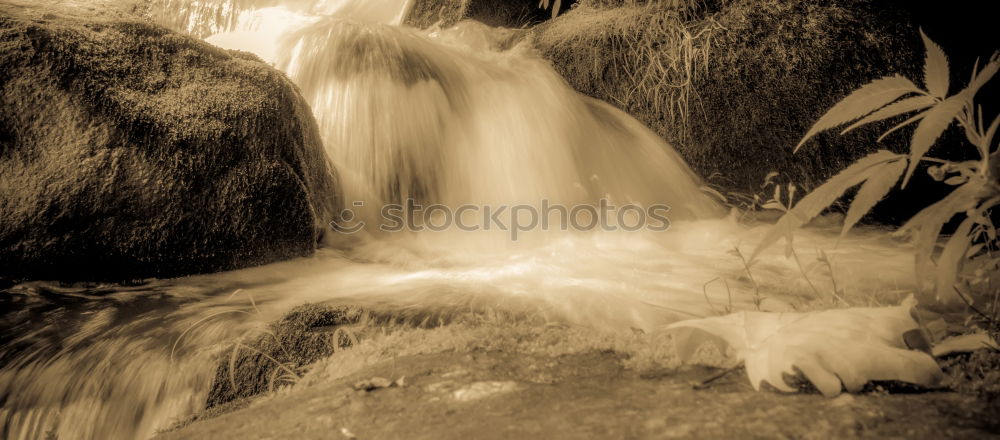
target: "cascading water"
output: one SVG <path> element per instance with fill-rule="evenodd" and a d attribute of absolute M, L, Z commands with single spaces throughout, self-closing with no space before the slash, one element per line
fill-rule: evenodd
<path fill-rule="evenodd" d="M 609 105 L 577 94 L 525 44 L 505 49 L 507 32 L 468 22 L 428 33 L 397 26 L 410 4 L 399 0 L 156 0 L 152 9 L 157 19 L 225 47 L 252 50 L 290 75 L 310 102 L 331 157 L 340 174 L 344 201 L 360 201 L 357 219 L 376 225 L 383 205 L 412 199 L 421 204 L 490 206 L 595 205 L 600 198 L 619 205 L 669 205 L 670 230 L 665 232 L 535 231 L 515 243 L 502 231 L 454 231 L 388 234 L 369 227 L 336 250 L 327 248 L 314 257 L 233 272 L 149 282 L 138 286 L 57 287 L 40 281 L 7 288 L 0 332 L 7 344 L 0 353 L 0 437 L 16 439 L 42 438 L 81 439 L 143 438 L 203 406 L 222 344 L 304 302 L 340 301 L 397 306 L 485 305 L 528 304 L 551 317 L 609 329 L 650 328 L 682 318 L 708 315 L 715 305 L 751 308 L 753 288 L 739 259 L 727 254 L 735 245 L 748 253 L 760 232 L 739 226 L 700 190 L 698 180 L 670 147 L 631 117 Z M 797 239 L 798 250 L 825 249 L 835 261 L 843 290 L 872 284 L 904 288 L 911 262 L 893 245 L 866 237 L 842 239 L 839 246 L 827 233 L 802 233 Z M 766 254 L 753 270 L 756 283 L 778 280 L 794 289 L 799 268 L 776 251 Z M 731 280 L 727 288 L 709 284 L 720 276 Z M 783 308 L 780 298 L 769 298 L 765 307 Z M 243 294 L 253 298 L 257 309 L 250 309 Z"/>
<path fill-rule="evenodd" d="M 504 52 L 491 51 L 489 34 L 482 34 L 478 46 L 439 43 L 452 35 L 446 30 L 430 40 L 409 29 L 328 17 L 284 36 L 278 66 L 287 72 L 309 98 L 331 157 L 343 174 L 344 200 L 362 200 L 372 207 L 411 198 L 423 204 L 498 206 L 548 202 L 564 205 L 594 203 L 602 197 L 616 203 L 667 204 L 676 219 L 707 218 L 721 212 L 699 189 L 696 179 L 677 154 L 638 122 L 605 103 L 583 97 L 565 85 L 545 61 L 529 55 L 523 45 Z"/>

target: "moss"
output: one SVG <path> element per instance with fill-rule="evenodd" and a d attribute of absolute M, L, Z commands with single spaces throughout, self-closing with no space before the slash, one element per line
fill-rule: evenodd
<path fill-rule="evenodd" d="M 676 146 L 697 172 L 730 191 L 753 192 L 770 170 L 780 170 L 786 179 L 811 188 L 860 156 L 870 151 L 880 126 L 854 132 L 847 136 L 822 135 L 803 152 L 793 156 L 790 149 L 824 111 L 859 86 L 881 76 L 898 72 L 909 73 L 920 58 L 920 42 L 915 28 L 900 8 L 881 8 L 873 1 L 818 1 L 737 0 L 701 3 L 698 13 L 678 9 L 668 2 L 615 5 L 583 5 L 557 19 L 536 28 L 534 43 L 576 90 L 620 106 Z M 887 147 L 903 148 L 898 142 Z"/>
<path fill-rule="evenodd" d="M 329 356 L 338 350 L 349 347 L 356 341 L 355 335 L 347 331 L 336 331 L 344 326 L 357 323 L 361 314 L 360 310 L 346 307 L 306 304 L 292 310 L 279 321 L 269 325 L 268 329 L 252 341 L 244 342 L 245 347 L 236 347 L 236 357 L 230 369 L 233 351 L 227 351 L 225 356 L 220 362 L 206 404 L 208 410 L 225 405 L 261 394 L 289 382 L 287 375 L 288 369 L 300 375 L 305 367 L 322 358 Z"/>
<path fill-rule="evenodd" d="M 16 278 L 103 279 L 117 280 L 227 270 L 310 254 L 315 248 L 319 232 L 331 218 L 336 202 L 335 177 L 329 166 L 311 113 L 296 89 L 284 75 L 252 57 L 231 53 L 154 25 L 117 16 L 99 18 L 75 10 L 0 5 L 0 104 L 5 110 L 0 117 L 0 256 L 4 263 L 0 275 Z"/>

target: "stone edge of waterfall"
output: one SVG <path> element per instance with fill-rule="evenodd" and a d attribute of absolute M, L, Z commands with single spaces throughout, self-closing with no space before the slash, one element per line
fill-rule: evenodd
<path fill-rule="evenodd" d="M 50 2 L 45 4 L 15 0 L 0 5 L 0 75 L 2 82 L 0 129 L 0 250 L 0 277 L 9 279 L 55 279 L 69 281 L 115 281 L 174 276 L 242 268 L 312 254 L 337 205 L 337 177 L 324 152 L 315 120 L 295 86 L 281 73 L 248 54 L 221 50 L 198 40 L 149 23 L 139 16 L 145 1 Z"/>
<path fill-rule="evenodd" d="M 440 326 L 397 326 L 388 331 L 372 325 L 358 345 L 315 362 L 297 384 L 249 403 L 205 412 L 158 434 L 157 439 L 328 438 L 341 435 L 345 438 L 578 438 L 596 435 L 616 438 L 627 433 L 643 438 L 701 435 L 717 438 L 804 436 L 851 437 L 862 435 L 925 437 L 975 437 L 989 431 L 998 417 L 974 392 L 944 393 L 888 393 L 887 388 L 872 388 L 869 392 L 831 400 L 815 394 L 755 392 L 739 371 L 699 366 L 677 366 L 672 340 L 661 333 L 601 333 L 588 328 L 471 315 Z M 828 417 L 819 425 L 810 415 L 820 410 Z"/>

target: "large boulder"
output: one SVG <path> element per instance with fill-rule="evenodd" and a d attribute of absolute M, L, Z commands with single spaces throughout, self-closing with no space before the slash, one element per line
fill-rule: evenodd
<path fill-rule="evenodd" d="M 708 0 L 699 3 L 669 0 L 581 0 L 573 10 L 532 30 L 535 45 L 576 90 L 619 106 L 673 144 L 694 169 L 738 204 L 754 193 L 766 196 L 760 186 L 769 171 L 781 172 L 780 181 L 797 183 L 800 188 L 813 188 L 860 157 L 881 148 L 902 152 L 908 149 L 911 131 L 905 129 L 877 143 L 879 135 L 906 117 L 867 126 L 842 136 L 836 130 L 822 133 L 795 155 L 792 148 L 821 115 L 855 89 L 882 76 L 899 73 L 920 81 L 924 47 L 919 35 L 920 28 L 945 48 L 953 65 L 952 93 L 967 82 L 976 57 L 988 57 L 997 47 L 990 16 L 973 3 L 946 8 L 927 0 Z M 906 191 L 896 193 L 876 210 L 876 221 L 900 222 L 948 191 L 919 171 Z M 997 85 L 989 85 L 980 92 L 979 101 L 985 104 L 988 118 L 996 112 Z M 940 144 L 956 145 L 951 151 L 968 151 L 962 131 L 954 129 L 946 133 Z M 945 148 L 936 148 L 953 159 L 964 159 Z"/>
<path fill-rule="evenodd" d="M 677 11 L 669 1 L 613 6 L 615 2 L 591 0 L 537 29 L 533 42 L 573 87 L 582 92 L 620 106 L 674 144 L 697 172 L 728 191 L 752 193 L 772 170 L 781 172 L 784 178 L 807 187 L 814 186 L 873 148 L 878 130 L 859 130 L 844 137 L 823 133 L 800 154 L 792 155 L 792 147 L 822 113 L 857 87 L 873 79 L 896 72 L 912 73 L 920 57 L 920 37 L 900 8 L 881 8 L 875 0 L 741 0 L 706 2 L 700 9 Z"/>
<path fill-rule="evenodd" d="M 44 9 L 30 2 L 0 5 L 0 247 L 0 279 L 120 280 L 172 276 L 239 268 L 310 254 L 336 207 L 336 177 L 328 164 L 312 113 L 296 89 L 284 75 L 250 55 L 222 50 L 190 37 L 117 14 L 101 16 L 75 9 Z"/>

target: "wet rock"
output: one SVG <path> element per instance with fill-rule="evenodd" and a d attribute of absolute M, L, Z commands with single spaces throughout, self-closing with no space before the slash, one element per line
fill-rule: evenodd
<path fill-rule="evenodd" d="M 837 129 L 822 134 L 793 155 L 793 147 L 811 125 L 827 110 L 858 87 L 880 77 L 898 73 L 921 82 L 924 49 L 917 29 L 921 29 L 946 50 L 952 69 L 952 94 L 967 81 L 972 66 L 996 50 L 989 16 L 974 8 L 941 8 L 939 3 L 927 1 L 824 0 L 820 1 L 726 0 L 687 2 L 580 0 L 578 7 L 533 29 L 535 45 L 577 91 L 610 102 L 636 117 L 674 145 L 693 169 L 738 206 L 746 203 L 740 196 L 769 195 L 759 188 L 767 172 L 779 170 L 781 182 L 794 182 L 808 191 L 861 156 L 879 149 L 907 151 L 912 126 L 877 143 L 878 136 L 905 116 L 840 135 Z M 950 191 L 919 170 L 905 190 L 895 191 L 877 207 L 868 220 L 898 224 Z M 961 129 L 952 126 L 934 148 L 935 153 L 956 161 L 973 159 Z M 977 96 L 989 119 L 998 112 L 1000 85 L 986 85 Z"/>
<path fill-rule="evenodd" d="M 240 268 L 311 254 L 335 207 L 335 176 L 327 161 L 311 112 L 287 77 L 248 54 L 225 51 L 122 13 L 101 16 L 68 7 L 52 11 L 32 3 L 0 5 L 0 167 L 0 279 L 118 280 L 174 276 Z"/>
<path fill-rule="evenodd" d="M 205 405 L 208 409 L 261 394 L 294 382 L 306 366 L 339 350 L 352 346 L 358 339 L 348 330 L 343 330 L 343 326 L 357 323 L 360 315 L 360 310 L 345 307 L 305 304 L 292 310 L 279 321 L 269 325 L 267 329 L 244 342 L 245 346 L 235 347 L 226 351 L 217 368 L 216 374 Z M 368 382 L 372 389 L 379 388 L 377 378 Z M 380 379 L 387 382 L 386 387 L 393 384 L 387 379 Z M 236 350 L 234 359 L 232 349 Z"/>
<path fill-rule="evenodd" d="M 545 359 L 529 355 L 498 352 L 477 352 L 477 362 L 466 364 L 464 354 L 451 352 L 385 361 L 338 380 L 295 389 L 222 418 L 202 421 L 161 436 L 165 439 L 211 438 L 219 439 L 280 438 L 327 439 L 337 436 L 321 418 L 329 417 L 356 438 L 413 438 L 417 439 L 518 438 L 574 439 L 581 438 L 848 438 L 858 437 L 955 438 L 979 438 L 997 431 L 996 410 L 969 396 L 950 393 L 854 395 L 851 405 L 832 405 L 830 400 L 818 395 L 754 392 L 746 381 L 733 374 L 717 387 L 697 392 L 688 385 L 693 373 L 677 372 L 654 381 L 640 378 L 634 371 L 612 368 L 621 361 L 614 353 L 576 354 L 552 358 L 551 374 L 568 379 L 544 386 L 526 381 L 527 364 L 549 365 Z M 413 379 L 410 388 L 366 394 L 364 398 L 332 398 L 350 390 L 347 385 L 365 377 L 384 376 L 392 370 Z M 456 401 L 454 391 L 462 390 L 472 397 L 471 391 L 504 389 L 502 384 L 517 383 L 517 392 L 483 394 L 482 400 Z M 462 362 L 468 375 L 460 381 L 444 381 L 427 371 L 449 371 Z"/>
<path fill-rule="evenodd" d="M 855 132 L 848 136 L 824 135 L 794 156 L 791 149 L 824 111 L 859 86 L 884 75 L 909 72 L 918 65 L 922 49 L 916 28 L 903 8 L 881 6 L 875 1 L 818 1 L 738 0 L 725 2 L 707 2 L 703 8 L 679 12 L 667 2 L 610 6 L 605 2 L 590 1 L 563 16 L 536 28 L 535 45 L 576 90 L 619 106 L 673 144 L 700 175 L 727 191 L 755 194 L 768 171 L 781 171 L 781 178 L 811 188 L 870 150 L 882 126 Z M 900 141 L 888 146 L 902 148 Z"/>

